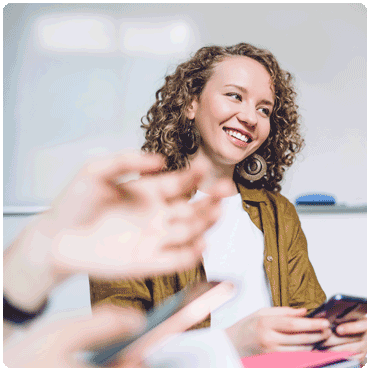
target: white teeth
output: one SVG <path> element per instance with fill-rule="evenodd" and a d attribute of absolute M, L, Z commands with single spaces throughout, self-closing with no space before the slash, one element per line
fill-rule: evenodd
<path fill-rule="evenodd" d="M 239 132 L 230 130 L 225 130 L 225 132 L 231 136 L 238 138 L 238 139 L 247 143 L 249 142 L 249 138 L 243 135 Z"/>

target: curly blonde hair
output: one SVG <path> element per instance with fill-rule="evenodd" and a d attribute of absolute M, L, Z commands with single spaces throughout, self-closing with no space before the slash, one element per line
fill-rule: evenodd
<path fill-rule="evenodd" d="M 267 175 L 260 180 L 252 183 L 246 182 L 235 171 L 234 180 L 250 188 L 264 188 L 273 192 L 277 192 L 281 190 L 279 183 L 283 178 L 283 173 L 293 162 L 297 153 L 303 148 L 303 140 L 299 132 L 299 120 L 298 107 L 295 102 L 296 94 L 292 83 L 293 78 L 290 73 L 281 69 L 275 57 L 267 50 L 258 48 L 250 44 L 243 43 L 228 47 L 216 46 L 203 47 L 197 51 L 191 59 L 177 66 L 174 73 L 165 77 L 165 83 L 156 93 L 156 101 L 142 119 L 142 128 L 146 129 L 145 140 L 141 150 L 148 152 L 155 152 L 163 154 L 167 160 L 166 171 L 176 170 L 186 167 L 189 163 L 188 157 L 181 144 L 180 135 L 190 126 L 185 114 L 186 109 L 195 98 L 199 98 L 205 85 L 212 75 L 214 66 L 226 58 L 233 56 L 246 56 L 255 60 L 262 64 L 270 74 L 273 89 L 275 96 L 275 103 L 270 118 L 270 132 L 268 138 L 256 152 L 264 158 L 267 164 Z M 147 123 L 143 123 L 146 117 Z"/>

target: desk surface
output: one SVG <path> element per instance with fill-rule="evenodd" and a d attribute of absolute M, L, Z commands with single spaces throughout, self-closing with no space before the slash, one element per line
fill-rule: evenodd
<path fill-rule="evenodd" d="M 367 213 L 367 204 L 353 206 L 349 206 L 344 204 L 339 204 L 335 205 L 321 205 L 313 206 L 309 205 L 305 206 L 306 205 L 295 206 L 298 213 L 301 214 L 308 214 L 329 213 L 333 214 L 354 213 Z"/>
<path fill-rule="evenodd" d="M 358 205 L 354 206 L 349 206 L 345 204 L 338 204 L 336 205 L 316 205 L 318 206 L 305 205 L 295 206 L 298 213 L 301 214 L 320 214 L 325 213 L 332 214 L 355 213 L 367 213 L 367 204 Z M 12 217 L 17 216 L 29 216 L 37 214 L 45 211 L 50 208 L 46 206 L 3 206 L 3 216 L 8 216 Z"/>

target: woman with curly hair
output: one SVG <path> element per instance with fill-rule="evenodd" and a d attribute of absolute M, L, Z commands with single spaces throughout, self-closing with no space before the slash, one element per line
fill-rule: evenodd
<path fill-rule="evenodd" d="M 276 59 L 270 52 L 245 43 L 228 47 L 214 46 L 204 47 L 197 51 L 192 58 L 178 66 L 173 74 L 166 77 L 164 85 L 156 92 L 156 101 L 148 112 L 142 126 L 146 131 L 143 151 L 162 153 L 166 159 L 166 171 L 175 171 L 202 161 L 209 166 L 206 179 L 193 195 L 193 199 L 205 198 L 209 190 L 220 178 L 233 179 L 235 186 L 229 196 L 224 198 L 222 205 L 223 214 L 219 222 L 206 234 L 207 248 L 201 264 L 190 270 L 144 280 L 111 281 L 90 281 L 92 305 L 103 301 L 147 311 L 191 283 L 202 280 L 231 279 L 241 287 L 239 295 L 195 328 L 213 327 L 224 330 L 240 356 L 276 351 L 310 350 L 316 342 L 328 339 L 327 346 L 347 343 L 349 338 L 333 341 L 327 320 L 305 318 L 306 313 L 323 303 L 326 297 L 318 282 L 307 252 L 307 244 L 294 206 L 279 193 L 284 172 L 293 162 L 303 143 L 299 130 L 299 117 L 291 75 L 280 68 Z"/>

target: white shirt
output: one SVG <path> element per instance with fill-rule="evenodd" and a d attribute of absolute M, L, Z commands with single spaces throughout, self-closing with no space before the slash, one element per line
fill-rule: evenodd
<path fill-rule="evenodd" d="M 263 234 L 252 222 L 247 212 L 243 211 L 241 196 L 237 195 L 222 199 L 222 215 L 219 220 L 205 235 L 207 248 L 203 255 L 205 269 L 208 281 L 212 280 L 227 279 L 232 281 L 239 289 L 238 295 L 220 308 L 212 313 L 211 322 L 211 328 L 202 329 L 181 334 L 168 341 L 162 346 L 153 351 L 147 360 L 149 365 L 153 367 L 224 368 L 238 368 L 243 367 L 238 355 L 230 340 L 222 329 L 226 328 L 236 323 L 243 318 L 263 307 L 272 307 L 272 301 L 270 289 L 263 265 L 264 239 Z M 198 200 L 208 195 L 198 191 L 192 201 Z"/>
<path fill-rule="evenodd" d="M 232 300 L 228 302 L 212 314 L 211 323 L 212 328 L 227 328 L 261 308 L 272 306 L 272 302 L 270 288 L 263 264 L 264 240 L 263 233 L 253 223 L 248 214 L 243 208 L 240 194 L 221 199 L 222 215 L 219 220 L 205 235 L 207 248 L 203 255 L 207 281 L 228 279 L 234 282 L 239 288 L 239 294 Z M 205 197 L 205 193 L 198 191 L 193 199 L 197 200 Z"/>
<path fill-rule="evenodd" d="M 223 330 L 206 328 L 186 332 L 168 339 L 165 343 L 161 343 L 146 354 L 145 364 L 150 367 L 161 368 L 242 368 L 243 366 L 236 350 L 226 334 Z"/>

